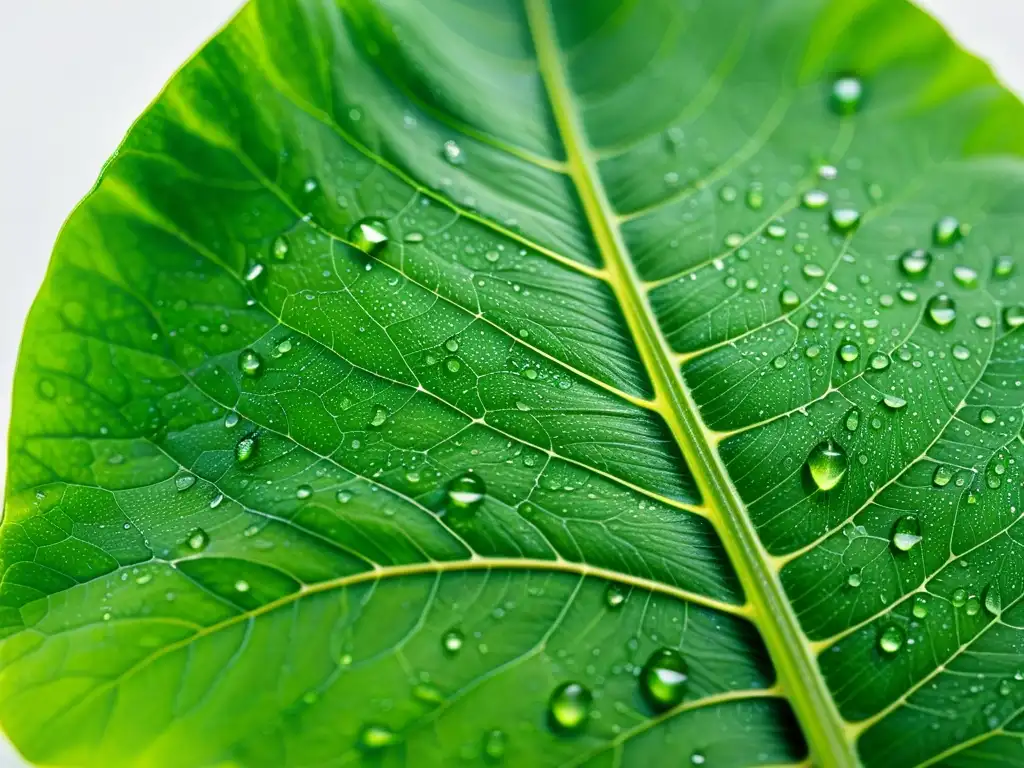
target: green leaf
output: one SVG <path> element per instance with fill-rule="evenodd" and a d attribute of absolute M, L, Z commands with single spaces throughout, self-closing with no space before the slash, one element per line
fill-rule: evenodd
<path fill-rule="evenodd" d="M 16 379 L 0 560 L 0 724 L 29 759 L 42 764 L 115 766 L 526 765 L 1017 765 L 1024 759 L 1024 531 L 1024 381 L 1022 106 L 928 17 L 902 0 L 254 0 L 180 71 L 136 125 L 63 231 L 25 333 Z"/>

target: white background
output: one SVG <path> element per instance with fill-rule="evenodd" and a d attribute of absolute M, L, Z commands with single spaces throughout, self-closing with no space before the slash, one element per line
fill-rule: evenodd
<path fill-rule="evenodd" d="M 8 0 L 0 11 L 0 488 L 5 474 L 7 426 L 12 375 L 24 317 L 42 279 L 52 245 L 64 219 L 89 188 L 126 131 L 176 69 L 233 14 L 240 0 Z M 1019 33 L 1024 27 L 1024 4 L 1016 0 L 920 0 L 920 4 L 933 11 L 963 44 L 991 62 L 1004 82 L 1024 94 L 1024 58 L 1019 51 Z M 0 735 L 0 766 L 18 766 L 24 763 Z"/>

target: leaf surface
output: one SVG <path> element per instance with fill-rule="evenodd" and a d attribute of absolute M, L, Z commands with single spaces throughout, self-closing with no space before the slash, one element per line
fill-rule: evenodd
<path fill-rule="evenodd" d="M 63 231 L 25 334 L 16 380 L 0 561 L 0 723 L 29 760 L 50 765 L 679 765 L 1015 765 L 1024 758 L 1022 482 L 1024 401 L 1021 105 L 923 13 L 901 0 L 379 0 L 254 0 L 177 74 L 136 125 Z"/>

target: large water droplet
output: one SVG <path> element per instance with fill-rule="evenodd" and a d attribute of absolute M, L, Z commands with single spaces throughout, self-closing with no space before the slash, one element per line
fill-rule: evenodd
<path fill-rule="evenodd" d="M 848 466 L 848 459 L 845 450 L 838 444 L 831 440 L 827 440 L 815 446 L 811 451 L 807 460 L 807 467 L 816 486 L 823 491 L 829 491 L 838 485 L 846 473 Z"/>
<path fill-rule="evenodd" d="M 388 415 L 388 410 L 382 406 L 375 406 L 373 412 L 370 423 L 370 427 L 380 427 L 386 422 Z"/>
<path fill-rule="evenodd" d="M 625 587 L 618 583 L 614 582 L 608 584 L 605 594 L 605 603 L 609 608 L 614 609 L 621 607 L 625 603 L 628 593 Z"/>
<path fill-rule="evenodd" d="M 985 407 L 987 408 L 982 408 L 979 414 L 979 418 L 982 424 L 989 425 L 994 424 L 997 419 L 997 415 L 993 409 Z"/>
<path fill-rule="evenodd" d="M 797 293 L 791 289 L 787 288 L 782 290 L 780 294 L 780 304 L 783 309 L 789 310 L 794 308 L 799 305 L 800 299 Z"/>
<path fill-rule="evenodd" d="M 848 342 L 840 346 L 838 351 L 838 355 L 841 360 L 848 363 L 856 361 L 859 357 L 860 351 L 856 344 Z"/>
<path fill-rule="evenodd" d="M 448 507 L 466 511 L 474 509 L 481 503 L 486 492 L 485 484 L 481 478 L 470 472 L 466 472 L 457 476 L 450 481 L 447 489 Z"/>
<path fill-rule="evenodd" d="M 954 475 L 954 471 L 951 467 L 944 465 L 939 465 L 935 470 L 932 480 L 934 485 L 937 487 L 944 487 L 951 481 Z"/>
<path fill-rule="evenodd" d="M 688 665 L 679 652 L 673 649 L 663 648 L 653 652 L 642 668 L 639 679 L 640 691 L 647 702 L 656 712 L 662 712 L 681 704 L 688 686 Z"/>
<path fill-rule="evenodd" d="M 195 484 L 196 480 L 194 475 L 187 473 L 178 474 L 174 479 L 174 483 L 177 491 L 182 492 L 187 490 Z"/>
<path fill-rule="evenodd" d="M 915 618 L 922 619 L 928 616 L 928 601 L 926 596 L 922 595 L 917 595 L 914 600 L 912 608 L 912 614 Z"/>
<path fill-rule="evenodd" d="M 914 548 L 922 539 L 920 521 L 916 515 L 904 515 L 899 518 L 894 525 L 892 532 L 892 544 L 895 549 L 901 552 L 907 552 Z"/>
<path fill-rule="evenodd" d="M 464 637 L 461 631 L 453 628 L 446 632 L 442 637 L 442 648 L 445 653 L 449 655 L 456 655 L 461 649 L 464 642 Z"/>
<path fill-rule="evenodd" d="M 863 84 L 859 77 L 852 76 L 843 76 L 833 80 L 831 91 L 831 104 L 834 111 L 841 115 L 849 115 L 858 111 L 861 105 L 863 97 Z"/>
<path fill-rule="evenodd" d="M 958 284 L 965 288 L 973 288 L 977 286 L 978 278 L 978 273 L 974 268 L 964 265 L 956 265 L 953 270 L 953 275 Z"/>
<path fill-rule="evenodd" d="M 811 210 L 818 210 L 823 208 L 829 203 L 829 196 L 827 192 L 819 189 L 813 189 L 805 192 L 802 196 L 801 203 L 804 208 Z"/>
<path fill-rule="evenodd" d="M 592 703 L 592 694 L 587 688 L 577 682 L 568 682 L 560 685 L 551 694 L 548 704 L 548 721 L 552 729 L 561 733 L 570 733 L 578 731 L 586 724 Z"/>
<path fill-rule="evenodd" d="M 855 406 L 846 414 L 845 421 L 845 427 L 851 432 L 855 432 L 859 427 L 860 412 Z"/>
<path fill-rule="evenodd" d="M 204 550 L 209 545 L 209 536 L 206 531 L 201 528 L 195 528 L 189 535 L 187 539 L 187 543 L 190 549 L 197 552 Z"/>
<path fill-rule="evenodd" d="M 900 258 L 900 268 L 908 277 L 915 277 L 923 275 L 927 272 L 932 262 L 932 256 L 927 250 L 921 249 L 912 249 L 904 252 Z"/>
<path fill-rule="evenodd" d="M 943 328 L 947 327 L 953 324 L 956 319 L 956 304 L 952 297 L 946 294 L 938 294 L 929 299 L 926 309 L 927 314 L 932 323 L 938 327 Z"/>
<path fill-rule="evenodd" d="M 389 238 L 386 224 L 382 219 L 375 217 L 368 217 L 359 221 L 350 228 L 347 239 L 357 248 L 370 255 L 376 255 L 387 245 Z"/>
<path fill-rule="evenodd" d="M 883 396 L 882 401 L 885 406 L 892 410 L 899 410 L 903 408 L 907 405 L 906 399 L 895 394 L 890 393 Z"/>
<path fill-rule="evenodd" d="M 993 581 L 983 589 L 982 601 L 985 608 L 988 612 L 994 615 L 999 615 L 1002 610 L 1002 601 L 1001 592 L 998 582 Z"/>
<path fill-rule="evenodd" d="M 1007 307 L 1004 311 L 1003 316 L 1005 325 L 1010 329 L 1015 329 L 1024 325 L 1024 305 Z"/>
<path fill-rule="evenodd" d="M 1004 255 L 996 258 L 993 264 L 993 276 L 998 279 L 1003 279 L 1007 278 L 1013 273 L 1015 266 L 1014 260 L 1009 256 Z"/>
<path fill-rule="evenodd" d="M 259 354 L 253 350 L 249 349 L 245 349 L 240 353 L 238 361 L 239 370 L 245 375 L 251 377 L 255 377 L 261 372 L 262 360 Z"/>
<path fill-rule="evenodd" d="M 385 726 L 374 724 L 368 724 L 363 727 L 360 732 L 358 738 L 359 745 L 363 750 L 370 751 L 376 751 L 397 743 L 400 740 L 398 735 Z"/>
<path fill-rule="evenodd" d="M 453 165 L 461 165 L 465 160 L 463 151 L 459 145 L 454 140 L 447 140 L 442 147 L 442 155 L 447 162 Z"/>
<path fill-rule="evenodd" d="M 899 652 L 903 645 L 905 640 L 905 636 L 903 630 L 898 626 L 893 623 L 884 628 L 879 636 L 878 645 L 879 649 L 885 654 L 890 656 Z"/>

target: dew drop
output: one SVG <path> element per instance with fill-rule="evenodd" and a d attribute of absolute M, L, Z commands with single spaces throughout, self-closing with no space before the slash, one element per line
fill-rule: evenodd
<path fill-rule="evenodd" d="M 209 545 L 209 536 L 206 531 L 201 528 L 195 528 L 189 535 L 187 539 L 187 543 L 190 549 L 197 552 L 202 551 Z"/>
<path fill-rule="evenodd" d="M 977 286 L 978 276 L 977 271 L 970 267 L 962 265 L 954 266 L 953 275 L 958 284 L 965 288 L 973 288 Z"/>
<path fill-rule="evenodd" d="M 859 587 L 862 583 L 862 575 L 860 570 L 852 570 L 848 575 L 847 579 L 847 583 L 850 587 L 855 588 Z"/>
<path fill-rule="evenodd" d="M 933 230 L 933 239 L 935 244 L 939 246 L 946 246 L 953 245 L 961 239 L 963 232 L 960 222 L 954 217 L 950 216 L 943 216 L 935 224 Z"/>
<path fill-rule="evenodd" d="M 826 275 L 824 268 L 817 264 L 809 263 L 803 266 L 802 270 L 805 276 L 812 279 L 818 279 L 823 277 Z"/>
<path fill-rule="evenodd" d="M 442 637 L 442 648 L 445 653 L 449 655 L 455 655 L 462 649 L 464 641 L 464 637 L 461 631 L 453 628 L 447 631 Z"/>
<path fill-rule="evenodd" d="M 649 705 L 657 712 L 663 712 L 680 704 L 684 698 L 688 685 L 688 665 L 679 652 L 673 649 L 663 648 L 652 653 L 640 672 L 639 684 L 641 693 Z"/>
<path fill-rule="evenodd" d="M 258 433 L 252 433 L 239 440 L 235 447 L 235 457 L 238 462 L 243 463 L 250 461 L 256 452 L 258 447 Z"/>
<path fill-rule="evenodd" d="M 196 480 L 195 476 L 187 473 L 178 474 L 174 479 L 174 483 L 177 491 L 182 492 L 187 490 L 195 484 Z"/>
<path fill-rule="evenodd" d="M 764 201 L 764 193 L 762 185 L 756 182 L 749 185 L 746 195 L 746 202 L 749 208 L 753 210 L 759 210 L 763 207 Z"/>
<path fill-rule="evenodd" d="M 261 372 L 262 360 L 258 353 L 250 349 L 245 349 L 240 353 L 238 363 L 239 369 L 242 374 L 251 377 L 255 377 Z"/>
<path fill-rule="evenodd" d="M 779 240 L 784 239 L 787 233 L 787 229 L 783 223 L 779 221 L 771 222 L 766 228 L 765 231 L 768 237 L 772 239 Z"/>
<path fill-rule="evenodd" d="M 374 724 L 368 724 L 363 727 L 360 732 L 358 738 L 359 745 L 363 750 L 372 752 L 383 749 L 397 743 L 400 739 L 396 734 L 385 726 Z"/>
<path fill-rule="evenodd" d="M 235 582 L 234 587 L 237 592 L 244 593 L 248 592 L 250 589 L 250 585 L 245 579 L 240 579 Z"/>
<path fill-rule="evenodd" d="M 846 473 L 848 466 L 848 459 L 845 450 L 838 444 L 831 440 L 827 440 L 815 446 L 811 451 L 807 460 L 807 466 L 812 479 L 817 487 L 823 491 L 829 491 L 838 485 Z"/>
<path fill-rule="evenodd" d="M 957 588 L 951 595 L 951 602 L 954 607 L 963 607 L 967 601 L 967 593 L 965 589 L 961 588 Z"/>
<path fill-rule="evenodd" d="M 799 305 L 800 299 L 797 293 L 791 289 L 788 288 L 781 291 L 779 300 L 783 309 L 791 309 Z"/>
<path fill-rule="evenodd" d="M 856 408 L 852 408 L 847 414 L 845 420 L 845 427 L 851 432 L 855 432 L 859 427 L 860 411 Z"/>
<path fill-rule="evenodd" d="M 986 407 L 987 408 L 982 408 L 979 414 L 979 418 L 982 424 L 989 425 L 993 424 L 997 421 L 997 416 L 994 410 Z"/>
<path fill-rule="evenodd" d="M 346 504 L 352 500 L 353 494 L 349 491 L 343 489 L 336 492 L 335 497 L 336 501 L 341 504 Z"/>
<path fill-rule="evenodd" d="M 947 327 L 953 324 L 956 318 L 956 307 L 955 302 L 951 297 L 946 294 L 937 294 L 928 301 L 926 310 L 929 318 L 934 325 L 941 328 Z"/>
<path fill-rule="evenodd" d="M 299 486 L 296 490 L 296 498 L 300 500 L 306 500 L 310 498 L 313 494 L 313 490 L 311 486 L 303 484 Z"/>
<path fill-rule="evenodd" d="M 1004 279 L 1010 277 L 1014 270 L 1015 265 L 1013 259 L 1009 256 L 1004 255 L 996 258 L 993 264 L 993 276 L 998 279 Z"/>
<path fill-rule="evenodd" d="M 922 541 L 921 528 L 920 521 L 916 515 L 904 515 L 897 520 L 893 527 L 891 541 L 894 548 L 901 552 L 908 552 Z"/>
<path fill-rule="evenodd" d="M 859 77 L 852 76 L 842 76 L 833 81 L 831 89 L 831 101 L 832 109 L 839 115 L 849 115 L 858 111 L 861 105 L 863 97 L 863 84 Z"/>
<path fill-rule="evenodd" d="M 840 346 L 838 351 L 838 355 L 841 360 L 848 363 L 856 361 L 859 357 L 860 351 L 857 345 L 851 342 L 847 342 Z"/>
<path fill-rule="evenodd" d="M 592 694 L 587 688 L 577 682 L 568 682 L 560 685 L 552 693 L 549 699 L 547 712 L 549 725 L 557 732 L 565 734 L 576 732 L 584 726 L 589 716 L 592 703 Z"/>
<path fill-rule="evenodd" d="M 370 423 L 370 427 L 380 427 L 386 422 L 388 415 L 388 410 L 382 406 L 375 406 L 373 412 Z"/>
<path fill-rule="evenodd" d="M 459 145 L 453 140 L 448 140 L 443 144 L 442 151 L 442 155 L 447 162 L 452 165 L 461 165 L 465 160 L 463 151 Z"/>
<path fill-rule="evenodd" d="M 452 479 L 448 485 L 447 494 L 449 509 L 468 511 L 473 510 L 480 505 L 486 492 L 485 484 L 481 478 L 471 472 L 465 472 Z"/>
<path fill-rule="evenodd" d="M 982 595 L 982 601 L 986 611 L 994 615 L 999 615 L 1002 610 L 1002 601 L 1001 592 L 998 583 L 993 581 L 984 588 Z"/>
<path fill-rule="evenodd" d="M 928 599 L 923 595 L 917 595 L 914 600 L 912 608 L 912 614 L 915 618 L 922 619 L 927 617 L 928 613 Z"/>
<path fill-rule="evenodd" d="M 916 277 L 924 275 L 928 270 L 932 262 L 932 258 L 931 253 L 923 249 L 912 249 L 904 252 L 900 258 L 900 267 L 904 274 L 910 277 Z"/>
<path fill-rule="evenodd" d="M 801 203 L 804 208 L 811 210 L 818 210 L 823 208 L 829 203 L 829 196 L 827 192 L 819 189 L 813 189 L 805 192 L 801 198 Z"/>
<path fill-rule="evenodd" d="M 881 371 L 887 369 L 891 363 L 889 356 L 883 353 L 877 352 L 872 355 L 869 360 L 869 366 L 876 371 Z"/>
<path fill-rule="evenodd" d="M 905 636 L 902 629 L 893 623 L 884 628 L 879 637 L 878 644 L 879 649 L 885 654 L 890 656 L 899 652 L 903 645 L 905 640 Z"/>
<path fill-rule="evenodd" d="M 504 732 L 495 728 L 484 735 L 482 751 L 485 759 L 491 762 L 500 762 L 503 758 L 505 753 L 507 738 Z"/>
<path fill-rule="evenodd" d="M 273 242 L 271 250 L 271 253 L 273 257 L 279 260 L 285 259 L 289 251 L 289 245 L 287 240 L 282 236 L 278 236 Z"/>
<path fill-rule="evenodd" d="M 376 255 L 387 245 L 389 238 L 386 224 L 382 219 L 374 217 L 367 217 L 354 224 L 349 230 L 348 239 L 355 247 L 369 255 Z"/>
<path fill-rule="evenodd" d="M 903 397 L 890 393 L 883 396 L 882 401 L 885 406 L 892 410 L 899 410 L 903 408 L 907 405 L 907 401 Z"/>
<path fill-rule="evenodd" d="M 260 263 L 253 263 L 246 272 L 244 276 L 245 281 L 252 282 L 258 279 L 264 273 L 264 266 Z"/>
<path fill-rule="evenodd" d="M 954 475 L 954 471 L 951 467 L 944 465 L 939 465 L 934 472 L 932 480 L 933 484 L 937 487 L 945 487 L 952 479 Z"/>
<path fill-rule="evenodd" d="M 605 603 L 608 608 L 615 609 L 620 607 L 626 602 L 628 591 L 620 584 L 613 582 L 608 585 L 605 594 Z"/>
<path fill-rule="evenodd" d="M 855 230 L 860 224 L 861 216 L 859 212 L 851 208 L 834 208 L 829 215 L 829 223 L 833 230 L 840 234 L 848 234 Z"/>
<path fill-rule="evenodd" d="M 1004 310 L 1003 316 L 1005 325 L 1010 329 L 1015 329 L 1024 325 L 1024 305 L 1018 305 L 1009 307 Z"/>
<path fill-rule="evenodd" d="M 229 411 L 226 415 L 224 419 L 224 424 L 225 428 L 232 428 L 238 424 L 240 418 L 237 412 L 233 411 Z"/>
<path fill-rule="evenodd" d="M 955 344 L 951 351 L 954 358 L 960 361 L 967 361 L 970 357 L 970 350 L 962 344 Z"/>

